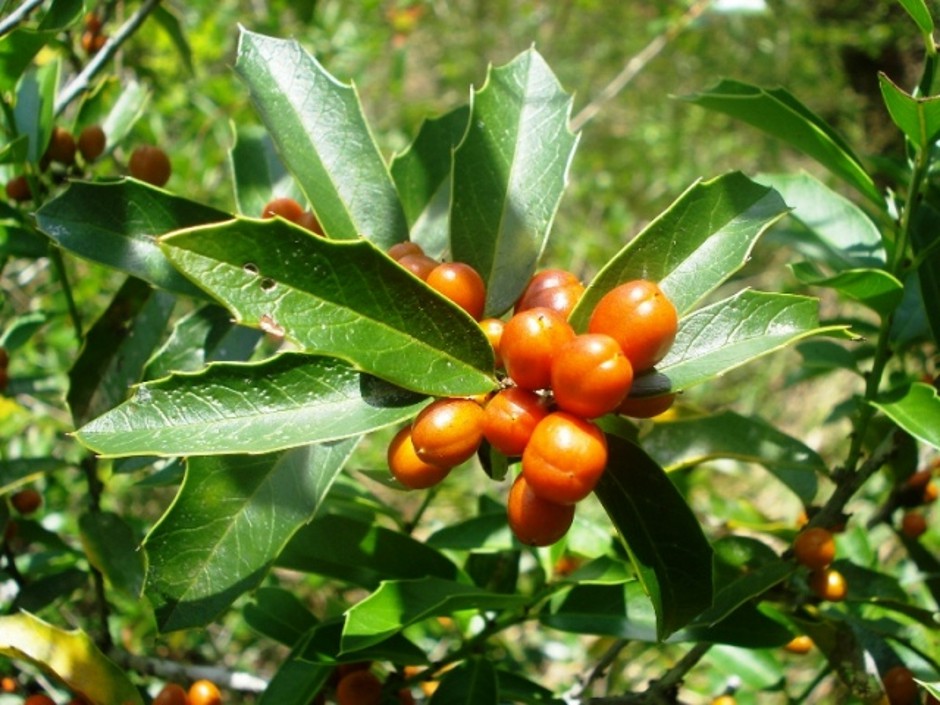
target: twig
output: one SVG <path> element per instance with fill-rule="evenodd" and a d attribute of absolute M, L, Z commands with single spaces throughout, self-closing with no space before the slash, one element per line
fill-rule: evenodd
<path fill-rule="evenodd" d="M 0 38 L 14 29 L 16 25 L 23 21 L 31 11 L 41 5 L 44 0 L 27 0 L 0 22 Z"/>
<path fill-rule="evenodd" d="M 616 77 L 609 82 L 595 98 L 571 119 L 570 128 L 572 132 L 576 132 L 599 112 L 603 105 L 612 99 L 630 83 L 663 49 L 707 9 L 713 0 L 696 0 L 680 18 L 650 42 L 638 53 L 631 58 Z"/>
<path fill-rule="evenodd" d="M 630 642 L 625 639 L 618 639 L 611 645 L 587 675 L 577 682 L 566 697 L 566 702 L 577 702 L 595 681 L 603 677 L 609 667 L 616 659 L 619 654 Z"/>
<path fill-rule="evenodd" d="M 55 116 L 59 116 L 76 97 L 89 88 L 93 78 L 114 55 L 123 42 L 127 40 L 139 27 L 150 13 L 160 4 L 161 0 L 144 0 L 140 7 L 119 29 L 94 56 L 80 73 L 73 78 L 57 97 L 54 109 Z"/>
<path fill-rule="evenodd" d="M 225 689 L 243 692 L 259 693 L 266 689 L 268 681 L 254 674 L 229 670 L 216 666 L 202 666 L 161 659 L 141 657 L 123 653 L 111 654 L 124 668 L 146 675 L 154 675 L 167 680 L 185 682 L 206 679 Z"/>

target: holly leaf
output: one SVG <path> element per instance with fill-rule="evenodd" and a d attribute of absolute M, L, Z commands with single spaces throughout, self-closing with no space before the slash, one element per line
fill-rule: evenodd
<path fill-rule="evenodd" d="M 192 229 L 162 238 L 161 245 L 168 258 L 196 283 L 224 304 L 241 324 L 281 336 L 305 351 L 341 357 L 362 370 L 412 390 L 442 396 L 461 396 L 487 392 L 495 387 L 492 348 L 476 322 L 461 309 L 440 295 L 366 241 L 330 241 L 280 219 L 264 220 L 237 219 L 224 224 Z"/>
<path fill-rule="evenodd" d="M 248 86 L 255 106 L 278 148 L 281 158 L 305 194 L 326 234 L 332 238 L 349 239 L 366 238 L 384 250 L 407 237 L 407 223 L 391 177 L 367 124 L 355 88 L 338 81 L 295 41 L 268 37 L 240 28 L 235 69 Z"/>
<path fill-rule="evenodd" d="M 940 450 L 940 399 L 936 389 L 931 385 L 923 383 L 914 383 L 898 398 L 871 403 L 884 413 L 903 429 L 921 441 Z"/>
<path fill-rule="evenodd" d="M 491 68 L 484 86 L 473 94 L 468 131 L 454 154 L 454 164 L 450 221 L 453 259 L 472 265 L 487 282 L 486 315 L 500 315 L 514 303 L 531 275 L 542 252 L 567 181 L 569 167 L 578 139 L 567 127 L 573 98 L 561 90 L 559 83 L 539 53 L 530 48 L 502 67 Z"/>
<path fill-rule="evenodd" d="M 280 453 L 255 456 L 214 456 L 189 458 L 185 478 L 175 501 L 144 541 L 149 561 L 145 593 L 155 609 L 158 626 L 162 632 L 206 625 L 242 594 L 258 585 L 294 532 L 313 516 L 359 439 L 354 438 L 333 443 L 307 446 Z"/>
<path fill-rule="evenodd" d="M 260 217 L 267 203 L 276 196 L 287 196 L 302 202 L 304 197 L 295 183 L 292 176 L 285 168 L 278 154 L 269 133 L 258 126 L 238 128 L 235 137 L 235 141 L 229 155 L 229 159 L 233 173 L 235 197 L 239 212 L 252 217 Z"/>

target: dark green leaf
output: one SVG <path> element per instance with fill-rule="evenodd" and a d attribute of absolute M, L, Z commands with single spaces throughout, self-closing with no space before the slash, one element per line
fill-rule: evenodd
<path fill-rule="evenodd" d="M 874 406 L 883 412 L 903 429 L 921 441 L 940 449 L 940 398 L 934 386 L 924 383 L 914 383 L 900 398 L 873 402 Z"/>
<path fill-rule="evenodd" d="M 734 611 L 754 599 L 762 596 L 773 587 L 779 584 L 796 571 L 796 565 L 791 561 L 778 560 L 759 567 L 749 572 L 745 572 L 739 577 L 731 582 L 721 586 L 716 595 L 713 605 L 694 620 L 697 625 L 712 626 L 718 623 Z"/>
<path fill-rule="evenodd" d="M 659 637 L 664 638 L 682 627 L 712 603 L 712 550 L 697 520 L 682 496 L 659 465 L 634 444 L 612 435 L 608 435 L 609 455 L 608 466 L 595 491 L 622 538 L 642 584 L 651 600 L 657 616 L 656 630 Z"/>
<path fill-rule="evenodd" d="M 266 637 L 277 641 L 287 646 L 294 646 L 310 630 L 314 628 L 318 621 L 295 593 L 281 588 L 261 587 L 254 594 L 254 602 L 247 605 L 244 610 L 245 621 L 253 629 Z"/>
<path fill-rule="evenodd" d="M 61 31 L 66 29 L 80 18 L 84 9 L 84 4 L 83 0 L 54 0 L 51 6 L 42 19 L 38 28 L 43 31 Z"/>
<path fill-rule="evenodd" d="M 304 659 L 316 663 L 327 663 L 332 664 L 354 662 L 368 660 L 385 660 L 401 665 L 426 665 L 428 660 L 424 652 L 413 643 L 400 634 L 396 634 L 386 639 L 363 646 L 361 650 L 341 652 L 341 642 L 345 620 L 335 619 L 317 626 L 312 632 L 302 655 Z"/>
<path fill-rule="evenodd" d="M 136 600 L 140 597 L 143 587 L 146 564 L 144 553 L 139 550 L 139 541 L 133 530 L 119 515 L 109 512 L 88 513 L 82 515 L 79 520 L 82 544 L 89 562 L 108 579 L 111 585 Z"/>
<path fill-rule="evenodd" d="M 848 298 L 859 302 L 885 317 L 893 313 L 903 298 L 903 284 L 889 273 L 880 269 L 845 269 L 832 276 L 827 276 L 819 272 L 812 264 L 804 262 L 791 265 L 791 270 L 799 281 L 807 285 L 831 288 Z"/>
<path fill-rule="evenodd" d="M 427 544 L 440 549 L 455 550 L 471 550 L 476 549 L 499 550 L 507 550 L 513 547 L 513 538 L 507 522 L 505 511 L 495 513 L 486 513 L 462 521 L 458 521 L 441 528 L 431 535 L 427 540 Z"/>
<path fill-rule="evenodd" d="M 542 56 L 530 48 L 502 67 L 491 68 L 484 86 L 473 95 L 468 131 L 455 152 L 450 225 L 453 259 L 468 263 L 480 272 L 487 284 L 487 315 L 498 315 L 510 308 L 524 287 L 543 250 L 564 188 L 577 140 L 567 127 L 573 98 L 562 89 Z"/>
<path fill-rule="evenodd" d="M 38 164 L 47 147 L 52 131 L 54 117 L 53 113 L 55 93 L 58 84 L 60 61 L 53 61 L 36 69 L 31 68 L 23 75 L 18 87 L 14 112 L 15 129 L 18 135 L 27 135 L 29 142 L 27 150 L 27 159 L 34 164 Z"/>
<path fill-rule="evenodd" d="M 779 647 L 787 643 L 792 637 L 791 631 L 779 621 L 764 614 L 760 609 L 750 602 L 744 602 L 717 622 L 708 625 L 695 623 L 676 633 L 670 638 L 670 642 L 688 641 L 721 644 L 728 644 L 756 649 L 763 648 Z"/>
<path fill-rule="evenodd" d="M 449 615 L 458 610 L 497 610 L 518 608 L 525 604 L 527 598 L 523 595 L 512 595 L 493 593 L 476 587 L 432 577 L 411 580 L 395 580 L 383 582 L 377 590 L 348 610 L 342 641 L 342 652 L 357 651 L 373 645 L 401 632 L 405 627 L 431 617 Z"/>
<path fill-rule="evenodd" d="M 715 415 L 680 419 L 670 423 L 656 424 L 643 441 L 643 449 L 668 471 L 694 466 L 716 458 L 730 458 L 763 465 L 807 504 L 814 500 L 817 490 L 816 473 L 826 474 L 827 466 L 820 456 L 800 441 L 778 430 L 761 419 L 744 417 L 733 412 L 727 411 Z"/>
<path fill-rule="evenodd" d="M 688 96 L 687 100 L 703 107 L 721 112 L 743 121 L 787 143 L 811 157 L 851 185 L 876 204 L 883 204 L 883 199 L 875 183 L 851 148 L 835 130 L 785 89 L 766 89 L 732 80 L 724 80 L 705 92 Z"/>
<path fill-rule="evenodd" d="M 618 584 L 589 584 L 575 585 L 572 589 L 553 598 L 551 610 L 540 615 L 543 624 L 554 629 L 577 634 L 594 634 L 648 642 L 657 641 L 656 616 L 649 598 L 638 581 L 629 580 Z"/>
<path fill-rule="evenodd" d="M 473 657 L 445 674 L 430 700 L 430 705 L 497 705 L 500 701 L 499 684 L 496 670 L 490 660 L 482 657 Z"/>
<path fill-rule="evenodd" d="M 526 678 L 517 672 L 497 668 L 497 674 L 500 696 L 505 702 L 520 703 L 527 705 L 564 705 L 565 701 L 553 697 L 552 691 Z"/>
<path fill-rule="evenodd" d="M 919 296 L 916 302 L 917 310 L 917 318 L 926 321 L 935 344 L 940 340 L 940 306 L 935 305 L 940 299 L 940 249 L 937 245 L 937 233 L 940 228 L 940 213 L 931 204 L 921 203 L 914 218 L 911 235 L 911 242 L 913 253 L 919 262 L 915 276 L 905 281 L 905 288 L 916 289 Z M 901 310 L 896 317 L 896 325 L 902 320 L 909 319 L 908 311 Z M 905 291 L 905 296 L 913 298 L 914 292 Z"/>
<path fill-rule="evenodd" d="M 355 436 L 414 417 L 426 401 L 424 397 L 400 389 L 368 375 L 361 374 L 338 359 L 287 353 L 259 363 L 214 363 L 198 374 L 179 374 L 139 386 L 134 396 L 122 405 L 82 427 L 76 434 L 81 442 L 103 455 L 165 455 L 259 453 Z"/>
<path fill-rule="evenodd" d="M 304 657 L 304 652 L 307 647 L 308 638 L 295 644 L 286 660 L 282 662 L 276 674 L 271 680 L 258 701 L 259 705 L 309 705 L 314 702 L 317 695 L 328 682 L 335 669 L 332 664 L 328 665 L 313 663 Z"/>
<path fill-rule="evenodd" d="M 692 186 L 630 242 L 601 270 L 588 287 L 571 316 L 572 324 L 579 330 L 586 329 L 590 314 L 602 296 L 619 284 L 636 279 L 649 279 L 657 282 L 675 305 L 681 316 L 687 313 L 707 294 L 743 266 L 759 236 L 787 212 L 787 206 L 771 188 L 754 183 L 737 171 Z"/>
<path fill-rule="evenodd" d="M 275 146 L 268 132 L 258 126 L 240 127 L 236 133 L 235 142 L 229 156 L 234 178 L 235 197 L 239 212 L 252 217 L 260 217 L 267 203 L 276 196 L 289 196 L 302 203 L 303 197 L 292 176 L 286 170 L 275 150 Z"/>
<path fill-rule="evenodd" d="M 409 389 L 441 396 L 461 396 L 487 392 L 495 387 L 492 349 L 477 323 L 461 309 L 434 291 L 367 241 L 330 241 L 280 219 L 263 221 L 239 219 L 224 225 L 193 229 L 160 240 L 164 251 L 179 269 L 226 305 L 240 323 L 281 335 L 304 350 L 343 358 L 365 371 Z"/>
<path fill-rule="evenodd" d="M 341 515 L 327 514 L 316 519 L 299 530 L 278 557 L 276 565 L 294 570 L 313 573 L 335 578 L 370 589 L 376 588 L 383 579 L 405 579 L 429 576 L 452 580 L 458 577 L 458 568 L 442 554 L 405 534 Z"/>
<path fill-rule="evenodd" d="M 18 164 L 26 161 L 28 156 L 29 137 L 25 134 L 21 134 L 4 145 L 0 150 L 0 164 Z"/>
<path fill-rule="evenodd" d="M 129 179 L 121 182 L 109 183 L 73 182 L 64 193 L 43 206 L 37 213 L 38 226 L 62 247 L 82 257 L 131 274 L 166 290 L 191 296 L 202 296 L 201 292 L 174 269 L 157 246 L 156 237 L 174 230 L 228 219 L 229 215 L 200 204 L 173 195 L 142 183 Z"/>
<path fill-rule="evenodd" d="M 4 493 L 44 474 L 64 467 L 67 463 L 65 459 L 54 457 L 32 457 L 28 458 L 22 458 L 0 459 L 0 494 Z"/>
<path fill-rule="evenodd" d="M 88 576 L 86 571 L 75 568 L 67 568 L 61 571 L 43 576 L 28 583 L 18 592 L 9 609 L 12 614 L 19 611 L 34 613 L 38 612 L 49 606 L 58 600 L 69 598 L 76 590 L 88 588 Z"/>
<path fill-rule="evenodd" d="M 390 169 L 401 199 L 403 208 L 410 227 L 410 238 L 421 245 L 425 253 L 434 258 L 440 258 L 449 251 L 449 221 L 453 151 L 466 132 L 470 113 L 468 106 L 462 106 L 438 118 L 425 121 L 414 141 L 404 152 L 393 159 Z"/>
<path fill-rule="evenodd" d="M 674 390 L 680 390 L 703 382 L 753 360 L 811 336 L 825 334 L 844 334 L 845 326 L 820 327 L 817 314 L 818 301 L 808 297 L 743 290 L 735 295 L 697 311 L 681 321 L 675 342 L 670 352 L 656 368 L 670 379 Z"/>
<path fill-rule="evenodd" d="M 11 352 L 18 349 L 27 343 L 30 338 L 48 321 L 48 315 L 44 312 L 31 312 L 17 316 L 8 322 L 0 336 L 0 346 Z"/>
<path fill-rule="evenodd" d="M 83 348 L 69 373 L 70 384 L 67 399 L 76 427 L 116 406 L 126 399 L 129 387 L 140 380 L 144 366 L 161 339 L 175 302 L 174 298 L 167 293 L 155 291 L 140 279 L 128 278 L 115 296 L 107 309 L 86 334 Z"/>
<path fill-rule="evenodd" d="M 56 37 L 57 31 L 47 31 L 39 32 L 24 28 L 20 28 L 0 38 L 0 88 L 4 91 L 11 90 L 39 51 L 51 40 Z"/>
<path fill-rule="evenodd" d="M 917 150 L 923 150 L 932 145 L 940 131 L 940 98 L 933 97 L 915 98 L 900 88 L 883 73 L 879 72 L 878 76 L 881 92 L 886 106 L 893 121 Z"/>
<path fill-rule="evenodd" d="M 355 446 L 357 438 L 335 443 L 304 447 L 276 454 L 257 456 L 190 457 L 185 480 L 171 508 L 147 537 L 145 544 L 149 560 L 146 593 L 155 609 L 158 626 L 162 632 L 207 624 L 242 594 L 258 585 L 293 533 L 313 516 L 329 488 Z"/>
<path fill-rule="evenodd" d="M 407 223 L 392 180 L 364 117 L 355 88 L 338 81 L 295 41 L 271 38 L 241 29 L 235 69 L 247 84 L 256 107 L 278 147 L 282 159 L 305 193 L 326 233 L 332 238 L 353 239 L 364 237 L 383 249 L 407 238 Z"/>

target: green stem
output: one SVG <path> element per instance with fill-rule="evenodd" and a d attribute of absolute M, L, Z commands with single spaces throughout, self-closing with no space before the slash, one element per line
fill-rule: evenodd
<path fill-rule="evenodd" d="M 104 578 L 100 571 L 93 566 L 89 569 L 94 583 L 100 628 L 100 632 L 97 641 L 99 647 L 107 654 L 114 646 L 109 627 L 110 609 L 106 593 Z M 94 456 L 86 456 L 80 464 L 85 474 L 88 487 L 89 511 L 93 514 L 101 514 L 100 500 L 103 484 L 98 474 L 98 459 Z"/>
<path fill-rule="evenodd" d="M 659 679 L 651 682 L 647 690 L 641 693 L 629 693 L 624 695 L 588 698 L 582 701 L 585 705 L 676 705 L 676 691 L 690 670 L 705 656 L 713 644 L 701 642 L 696 644 L 671 668 Z"/>
<path fill-rule="evenodd" d="M 822 669 L 804 689 L 803 692 L 794 698 L 788 697 L 788 702 L 792 705 L 798 705 L 804 702 L 809 696 L 822 682 L 830 673 L 831 669 L 827 666 L 826 668 Z"/>
<path fill-rule="evenodd" d="M 50 243 L 48 250 L 49 256 L 60 282 L 66 301 L 69 314 L 77 340 L 81 344 L 84 339 L 83 328 L 79 311 L 76 305 L 72 290 L 63 258 L 61 252 L 57 246 Z"/>

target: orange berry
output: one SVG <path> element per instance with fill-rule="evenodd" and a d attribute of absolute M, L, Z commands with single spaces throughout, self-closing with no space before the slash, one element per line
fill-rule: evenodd
<path fill-rule="evenodd" d="M 516 477 L 509 494 L 507 508 L 507 517 L 511 530 L 518 540 L 525 544 L 535 546 L 548 546 L 560 540 L 567 532 L 572 524 L 575 508 L 573 504 L 562 505 L 545 500 L 534 493 L 527 483 L 524 475 L 520 474 Z"/>
<path fill-rule="evenodd" d="M 100 32 L 102 28 L 102 22 L 99 16 L 94 12 L 88 12 L 84 18 L 85 27 L 88 31 L 96 34 Z"/>
<path fill-rule="evenodd" d="M 472 266 L 459 262 L 444 262 L 439 265 L 428 274 L 426 281 L 428 285 L 458 305 L 476 320 L 482 318 L 486 300 L 486 290 L 485 283 L 479 273 Z"/>
<path fill-rule="evenodd" d="M 562 411 L 549 414 L 537 424 L 523 453 L 522 462 L 523 473 L 531 490 L 544 499 L 560 504 L 573 504 L 586 497 L 595 487 L 605 469 L 607 461 L 607 444 L 605 435 L 593 422 Z"/>
<path fill-rule="evenodd" d="M 645 280 L 635 280 L 616 287 L 603 296 L 592 313 L 588 326 L 588 332 L 606 334 L 616 339 L 631 362 L 636 373 L 650 369 L 666 355 L 674 341 L 678 326 L 678 314 L 675 307 L 655 283 Z"/>
<path fill-rule="evenodd" d="M 369 670 L 358 670 L 341 677 L 336 689 L 336 700 L 338 705 L 380 705 L 382 698 L 382 684 L 378 677 Z"/>
<path fill-rule="evenodd" d="M 541 290 L 529 296 L 526 301 L 526 308 L 544 307 L 555 311 L 567 319 L 583 295 L 585 288 L 580 282 L 572 283 Z"/>
<path fill-rule="evenodd" d="M 502 319 L 494 318 L 485 318 L 479 322 L 481 329 L 493 348 L 495 368 L 503 368 L 503 363 L 500 352 L 500 343 L 505 324 Z"/>
<path fill-rule="evenodd" d="M 882 678 L 882 683 L 890 705 L 912 705 L 918 701 L 918 686 L 910 669 L 899 664 L 889 669 Z"/>
<path fill-rule="evenodd" d="M 151 145 L 143 145 L 138 147 L 132 152 L 129 162 L 129 172 L 135 178 L 158 187 L 164 186 L 170 178 L 171 172 L 171 166 L 168 156 L 161 148 Z"/>
<path fill-rule="evenodd" d="M 95 54 L 102 49 L 107 40 L 107 35 L 87 30 L 82 33 L 80 42 L 83 50 L 90 56 Z"/>
<path fill-rule="evenodd" d="M 398 263 L 417 277 L 422 280 L 427 280 L 429 275 L 440 263 L 436 260 L 424 254 L 407 254 L 398 259 Z"/>
<path fill-rule="evenodd" d="M 652 418 L 661 414 L 670 409 L 675 401 L 677 395 L 673 393 L 663 395 L 648 397 L 629 397 L 625 398 L 616 411 L 622 415 L 634 418 Z"/>
<path fill-rule="evenodd" d="M 913 511 L 908 511 L 903 515 L 901 523 L 901 530 L 904 535 L 911 539 L 917 539 L 927 531 L 927 522 L 925 518 L 921 513 Z"/>
<path fill-rule="evenodd" d="M 87 162 L 94 161 L 104 153 L 106 146 L 107 139 L 103 129 L 98 125 L 87 125 L 80 133 L 77 142 L 77 147 L 83 158 Z"/>
<path fill-rule="evenodd" d="M 847 594 L 847 584 L 841 573 L 831 568 L 823 568 L 810 573 L 808 584 L 811 591 L 821 599 L 828 601 L 836 602 L 844 600 Z"/>
<path fill-rule="evenodd" d="M 483 435 L 495 449 L 507 456 L 518 456 L 522 454 L 536 426 L 549 412 L 544 398 L 532 391 L 516 387 L 510 387 L 500 391 L 491 398 L 484 408 L 483 427 Z"/>
<path fill-rule="evenodd" d="M 425 462 L 446 467 L 455 467 L 472 457 L 482 441 L 484 410 L 476 401 L 460 398 L 442 398 L 433 402 L 422 410 L 413 422 L 411 437 L 417 456 Z"/>
<path fill-rule="evenodd" d="M 514 309 L 515 313 L 539 306 L 531 302 L 532 298 L 541 294 L 545 291 L 572 285 L 582 286 L 578 278 L 571 272 L 560 269 L 547 269 L 533 275 L 517 300 Z"/>
<path fill-rule="evenodd" d="M 403 242 L 395 243 L 388 249 L 387 254 L 393 259 L 397 261 L 407 255 L 416 254 L 423 255 L 425 254 L 422 247 L 418 243 L 411 241 L 405 241 Z"/>
<path fill-rule="evenodd" d="M 221 694 L 217 686 L 212 681 L 205 679 L 201 679 L 194 682 L 189 689 L 189 705 L 221 705 L 222 699 Z"/>
<path fill-rule="evenodd" d="M 387 451 L 387 460 L 391 473 L 401 484 L 410 489 L 426 489 L 439 483 L 447 476 L 451 468 L 434 465 L 421 460 L 416 454 L 411 436 L 411 425 L 401 428 L 390 444 Z"/>
<path fill-rule="evenodd" d="M 288 197 L 279 197 L 271 200 L 265 205 L 261 215 L 262 219 L 268 219 L 277 216 L 289 221 L 297 223 L 305 211 L 302 207 L 295 199 Z"/>
<path fill-rule="evenodd" d="M 24 701 L 23 705 L 56 705 L 54 700 L 46 694 L 37 693 L 29 696 Z"/>
<path fill-rule="evenodd" d="M 322 227 L 314 213 L 310 211 L 304 211 L 295 222 L 302 227 L 311 232 L 317 235 L 325 235 Z"/>
<path fill-rule="evenodd" d="M 76 147 L 75 139 L 69 131 L 56 125 L 53 129 L 46 151 L 46 156 L 52 160 L 68 166 L 74 163 L 75 159 Z"/>
<path fill-rule="evenodd" d="M 180 685 L 173 682 L 168 682 L 164 686 L 153 701 L 152 705 L 189 705 L 188 696 L 186 690 Z"/>
<path fill-rule="evenodd" d="M 940 491 L 935 482 L 928 482 L 924 488 L 921 500 L 922 504 L 930 504 L 936 501 L 940 495 Z"/>
<path fill-rule="evenodd" d="M 13 494 L 10 499 L 11 503 L 18 513 L 24 515 L 28 515 L 37 511 L 42 504 L 42 496 L 40 492 L 33 488 L 26 488 Z"/>
<path fill-rule="evenodd" d="M 800 564 L 814 570 L 822 569 L 830 565 L 834 559 L 836 550 L 835 543 L 831 532 L 821 527 L 813 527 L 800 532 L 794 541 L 793 548 L 796 559 Z"/>
<path fill-rule="evenodd" d="M 18 202 L 28 201 L 32 198 L 32 194 L 28 179 L 23 175 L 19 175 L 14 177 L 7 182 L 5 186 L 7 197 L 11 200 Z"/>
<path fill-rule="evenodd" d="M 554 358 L 560 348 L 575 337 L 575 332 L 568 322 L 556 312 L 543 308 L 533 308 L 517 313 L 506 323 L 500 342 L 500 353 L 508 374 L 518 386 L 532 390 L 549 388 L 551 382 L 551 371 Z"/>
<path fill-rule="evenodd" d="M 814 645 L 812 639 L 806 635 L 796 635 L 783 648 L 790 653 L 801 655 L 808 653 Z"/>
<path fill-rule="evenodd" d="M 583 334 L 576 337 L 561 347 L 553 359 L 551 370 L 551 386 L 556 402 L 561 409 L 586 418 L 595 418 L 615 410 L 621 403 L 628 393 L 633 381 L 633 371 L 630 362 L 623 353 L 617 341 L 609 336 L 600 334 Z"/>
<path fill-rule="evenodd" d="M 18 683 L 14 678 L 9 676 L 4 676 L 0 681 L 0 691 L 8 693 L 14 693 L 18 688 Z"/>

